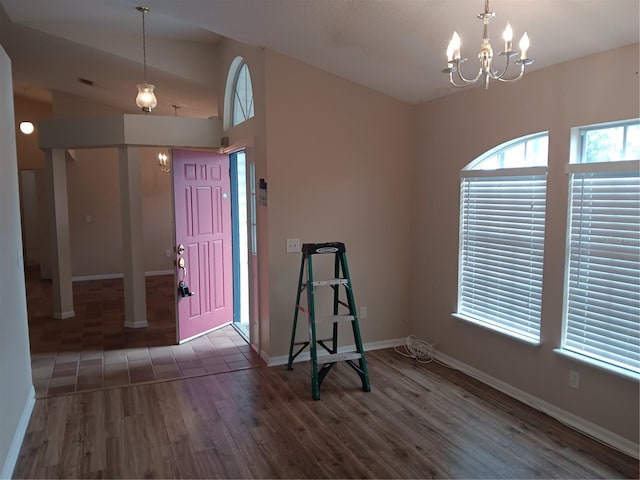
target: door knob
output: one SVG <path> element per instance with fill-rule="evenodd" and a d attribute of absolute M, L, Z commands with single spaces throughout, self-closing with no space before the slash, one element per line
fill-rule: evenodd
<path fill-rule="evenodd" d="M 179 268 L 183 270 L 183 278 L 185 278 L 186 280 L 187 271 L 184 258 L 180 258 L 178 261 L 178 264 Z"/>

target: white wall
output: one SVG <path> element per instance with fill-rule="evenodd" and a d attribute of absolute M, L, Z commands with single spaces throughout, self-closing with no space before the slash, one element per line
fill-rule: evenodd
<path fill-rule="evenodd" d="M 424 339 L 436 343 L 438 350 L 482 372 L 596 425 L 637 445 L 639 432 L 639 392 L 638 383 L 562 357 L 552 351 L 560 345 L 567 205 L 567 177 L 565 169 L 569 159 L 569 140 L 572 127 L 610 121 L 637 118 L 639 114 L 638 44 L 528 73 L 520 83 L 513 85 L 492 84 L 488 91 L 478 88 L 423 104 L 418 107 L 417 139 L 418 153 L 413 166 L 412 259 L 411 332 Z M 456 308 L 459 201 L 459 172 L 469 162 L 487 150 L 508 140 L 527 134 L 548 130 L 550 135 L 541 346 L 532 347 L 453 318 L 451 314 Z M 580 390 L 568 388 L 569 372 L 572 368 L 580 373 Z"/>
<path fill-rule="evenodd" d="M 0 251 L 4 253 L 0 257 L 0 337 L 0 478 L 10 477 L 14 467 L 18 452 L 34 400 L 31 373 L 25 288 L 23 268 L 18 188 L 18 178 L 12 85 L 11 63 L 3 48 L 0 46 L 0 146 L 0 226 Z"/>

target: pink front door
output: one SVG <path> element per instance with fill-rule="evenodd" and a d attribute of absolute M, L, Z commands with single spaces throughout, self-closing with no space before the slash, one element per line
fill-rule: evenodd
<path fill-rule="evenodd" d="M 175 218 L 177 261 L 184 260 L 184 268 L 177 266 L 176 279 L 178 283 L 183 281 L 193 295 L 183 297 L 178 289 L 177 301 L 178 331 L 178 341 L 183 342 L 233 321 L 232 235 L 229 162 L 229 156 L 205 151 L 173 149 L 172 156 L 174 185 Z M 180 246 L 184 246 L 184 253 L 180 253 Z"/>

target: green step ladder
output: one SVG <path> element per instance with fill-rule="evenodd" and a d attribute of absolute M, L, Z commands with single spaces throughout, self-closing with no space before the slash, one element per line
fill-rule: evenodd
<path fill-rule="evenodd" d="M 288 370 L 292 370 L 296 357 L 309 346 L 311 362 L 311 380 L 312 396 L 315 401 L 320 399 L 320 387 L 324 379 L 336 362 L 345 361 L 360 375 L 363 391 L 367 392 L 371 391 L 364 350 L 362 344 L 353 292 L 347 263 L 345 243 L 340 242 L 329 243 L 304 243 L 302 249 L 302 255 L 288 362 Z M 313 277 L 312 255 L 335 254 L 334 279 L 315 281 Z M 314 295 L 316 288 L 327 286 L 333 289 L 333 315 L 317 318 Z M 356 351 L 338 353 L 338 324 L 342 322 L 351 322 Z M 299 311 L 308 316 L 309 336 L 308 341 L 296 342 L 295 338 Z M 333 323 L 332 338 L 317 340 L 316 325 Z M 302 292 L 307 289 L 307 307 L 300 304 Z M 323 348 L 326 354 L 318 355 L 318 345 Z M 339 299 L 342 289 L 346 295 L 346 301 Z M 340 307 L 346 307 L 347 311 L 340 314 Z M 294 353 L 295 345 L 300 348 Z M 306 281 L 303 280 L 306 269 Z M 323 366 L 318 369 L 319 362 Z"/>

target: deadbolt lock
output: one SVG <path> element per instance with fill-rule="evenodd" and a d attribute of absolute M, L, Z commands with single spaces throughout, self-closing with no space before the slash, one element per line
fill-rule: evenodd
<path fill-rule="evenodd" d="M 185 249 L 184 245 L 180 244 L 177 248 L 177 253 L 181 255 L 184 253 Z"/>

